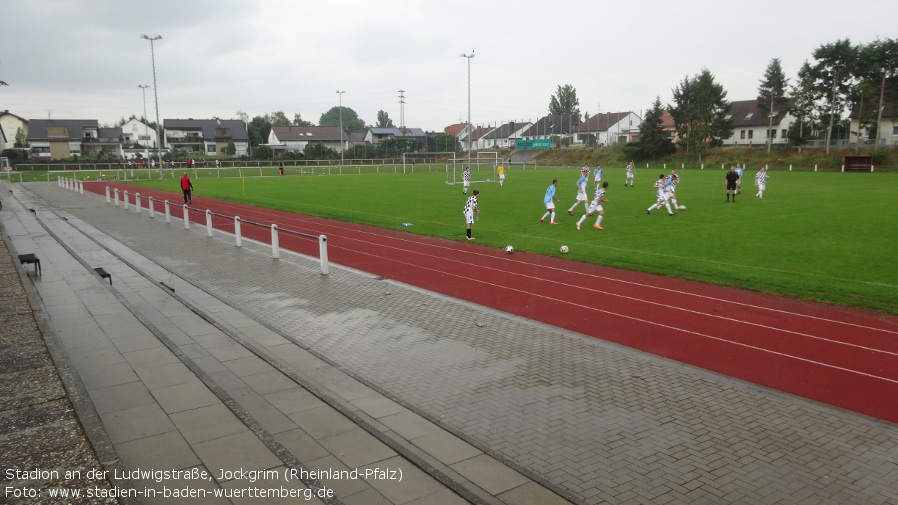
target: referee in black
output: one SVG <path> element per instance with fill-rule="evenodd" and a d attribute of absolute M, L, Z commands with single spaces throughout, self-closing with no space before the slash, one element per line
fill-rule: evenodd
<path fill-rule="evenodd" d="M 737 182 L 740 178 L 738 173 L 735 171 L 735 167 L 731 165 L 730 171 L 726 175 L 726 198 L 725 203 L 728 203 L 730 201 L 730 197 L 731 193 L 734 204 L 735 200 L 737 186 Z"/>

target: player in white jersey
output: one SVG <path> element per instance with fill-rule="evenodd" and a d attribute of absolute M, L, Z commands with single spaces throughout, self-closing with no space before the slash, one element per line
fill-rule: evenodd
<path fill-rule="evenodd" d="M 669 201 L 673 204 L 673 208 L 677 210 L 686 210 L 686 205 L 679 205 L 676 196 L 676 188 L 680 181 L 680 179 L 673 169 L 665 182 L 666 195 Z"/>
<path fill-rule="evenodd" d="M 652 204 L 647 210 L 647 214 L 650 214 L 652 210 L 659 209 L 664 205 L 667 209 L 669 215 L 675 215 L 670 206 L 666 192 L 666 182 L 664 174 L 660 174 L 658 180 L 654 183 L 653 188 L 656 189 L 656 203 Z"/>
<path fill-rule="evenodd" d="M 738 175 L 738 178 L 736 182 L 736 187 L 735 194 L 741 194 L 742 176 L 743 178 L 744 170 L 742 166 L 741 168 L 741 164 L 737 164 L 735 170 Z"/>
<path fill-rule="evenodd" d="M 766 181 L 769 176 L 767 172 L 765 167 L 761 167 L 756 175 L 755 180 L 755 185 L 758 187 L 758 191 L 755 197 L 763 199 L 763 193 L 766 189 Z"/>
<path fill-rule="evenodd" d="M 589 168 L 585 167 L 581 171 L 581 176 L 576 183 L 578 191 L 576 201 L 568 210 L 569 215 L 573 216 L 573 210 L 582 203 L 586 205 L 588 199 L 586 191 L 586 187 L 588 183 L 587 176 Z"/>
<path fill-rule="evenodd" d="M 601 184 L 604 172 L 599 163 L 597 165 L 593 172 L 594 177 L 595 189 L 598 190 Z"/>
<path fill-rule="evenodd" d="M 628 187 L 633 187 L 635 172 L 635 168 L 632 160 L 626 167 L 626 174 L 625 187 L 630 186 Z"/>
<path fill-rule="evenodd" d="M 475 217 L 475 213 L 479 215 L 478 200 L 479 190 L 474 190 L 472 196 L 467 199 L 463 212 L 466 222 L 466 234 L 467 240 L 473 240 L 471 228 Z"/>
<path fill-rule="evenodd" d="M 466 194 L 470 185 L 470 167 L 466 167 L 462 174 L 463 176 L 463 194 Z"/>
<path fill-rule="evenodd" d="M 601 203 L 606 203 L 609 201 L 604 198 L 608 187 L 608 182 L 606 181 L 602 183 L 602 187 L 596 190 L 593 199 L 588 206 L 585 213 L 576 224 L 577 229 L 581 230 L 581 225 L 587 218 L 595 213 L 599 213 L 594 226 L 594 228 L 600 230 L 604 229 L 600 226 L 604 213 Z"/>

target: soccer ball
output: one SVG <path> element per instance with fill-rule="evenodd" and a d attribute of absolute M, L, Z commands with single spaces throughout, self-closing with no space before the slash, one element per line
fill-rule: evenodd
<path fill-rule="evenodd" d="M 570 251 L 569 250 L 568 246 L 564 245 L 563 244 L 560 248 L 560 252 L 564 254 L 566 254 Z"/>
<path fill-rule="evenodd" d="M 685 205 L 681 205 L 676 208 L 679 210 L 686 210 L 687 207 Z"/>
<path fill-rule="evenodd" d="M 509 245 L 505 247 L 505 252 L 509 254 L 513 253 L 514 251 L 514 247 L 511 245 Z"/>

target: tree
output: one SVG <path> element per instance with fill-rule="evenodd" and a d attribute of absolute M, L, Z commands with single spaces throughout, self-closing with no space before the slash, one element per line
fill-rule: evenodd
<path fill-rule="evenodd" d="M 254 154 L 255 158 L 260 159 L 272 159 L 272 152 L 270 148 L 266 145 L 261 146 L 257 147 Z"/>
<path fill-rule="evenodd" d="M 350 132 L 357 131 L 362 131 L 366 130 L 365 122 L 361 119 L 353 109 L 346 107 L 342 107 L 342 123 L 344 131 Z M 319 121 L 319 126 L 340 126 L 341 122 L 340 110 L 340 106 L 335 106 L 325 113 L 322 114 Z"/>
<path fill-rule="evenodd" d="M 882 112 L 886 102 L 894 102 L 898 96 L 894 96 L 898 88 L 895 81 L 898 76 L 898 40 L 892 39 L 882 40 L 878 39 L 860 49 L 861 60 L 868 65 L 869 73 L 867 77 L 870 82 L 871 91 L 878 92 L 878 99 L 879 105 L 876 120 L 876 141 L 878 145 L 880 136 L 879 127 L 882 121 Z M 892 93 L 889 93 L 890 83 Z"/>
<path fill-rule="evenodd" d="M 799 70 L 797 82 L 790 89 L 789 95 L 793 103 L 789 112 L 798 120 L 790 126 L 788 134 L 790 144 L 798 147 L 801 153 L 801 147 L 810 140 L 817 121 L 815 104 L 818 98 L 817 90 L 814 86 L 813 70 L 807 60 Z"/>
<path fill-rule="evenodd" d="M 783 72 L 779 58 L 773 58 L 769 64 L 766 70 L 764 77 L 758 90 L 757 100 L 759 109 L 768 116 L 767 152 L 769 153 L 771 149 L 772 137 L 771 133 L 773 126 L 773 117 L 780 111 L 784 110 L 788 103 L 786 95 L 788 80 Z"/>
<path fill-rule="evenodd" d="M 236 147 L 235 143 L 231 140 L 230 139 L 223 150 L 226 155 L 233 156 L 236 154 Z"/>
<path fill-rule="evenodd" d="M 696 152 L 701 160 L 702 153 L 709 144 L 715 144 L 732 135 L 733 129 L 733 121 L 727 117 L 731 104 L 726 98 L 727 93 L 720 84 L 715 82 L 713 74 L 706 68 L 692 79 L 686 77 L 680 85 L 672 91 L 675 105 L 667 105 L 674 120 L 681 144 L 685 146 L 687 153 Z"/>
<path fill-rule="evenodd" d="M 570 84 L 559 85 L 555 94 L 551 96 L 549 107 L 549 113 L 555 115 L 575 115 L 579 118 L 580 114 L 579 105 L 579 100 L 577 97 L 576 89 Z"/>
<path fill-rule="evenodd" d="M 456 152 L 461 151 L 461 146 L 456 136 L 444 133 L 440 133 L 427 138 L 427 150 L 433 152 Z"/>
<path fill-rule="evenodd" d="M 652 160 L 669 155 L 676 151 L 676 147 L 662 127 L 663 111 L 659 96 L 647 112 L 643 121 L 639 127 L 640 135 L 637 141 L 624 144 L 624 149 L 630 159 L 639 160 Z"/>
<path fill-rule="evenodd" d="M 248 124 L 247 128 L 251 146 L 257 146 L 266 143 L 271 129 L 271 123 L 263 116 L 256 116 Z"/>
<path fill-rule="evenodd" d="M 283 111 L 277 111 L 265 115 L 264 117 L 268 123 L 272 126 L 290 126 L 291 124 L 290 120 L 288 119 Z"/>
<path fill-rule="evenodd" d="M 375 126 L 381 128 L 391 128 L 395 127 L 387 112 L 383 111 L 384 110 L 379 110 L 377 114 L 377 121 Z"/>
<path fill-rule="evenodd" d="M 294 126 L 313 126 L 312 122 L 308 121 L 302 119 L 300 113 L 294 113 L 294 118 L 292 124 Z"/>
<path fill-rule="evenodd" d="M 25 134 L 22 128 L 20 126 L 15 133 L 15 140 L 14 147 L 21 148 L 25 147 L 27 142 Z"/>
<path fill-rule="evenodd" d="M 815 85 L 821 93 L 821 98 L 823 102 L 823 109 L 829 116 L 826 138 L 825 154 L 829 156 L 833 128 L 848 99 L 849 94 L 854 82 L 852 75 L 852 71 L 855 67 L 858 56 L 858 48 L 852 44 L 848 38 L 833 43 L 820 45 L 812 54 L 817 63 L 812 67 Z"/>

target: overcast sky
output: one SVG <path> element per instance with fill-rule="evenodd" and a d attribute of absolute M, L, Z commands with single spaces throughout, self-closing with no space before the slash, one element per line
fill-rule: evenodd
<path fill-rule="evenodd" d="M 467 60 L 459 55 L 475 53 L 471 62 L 471 120 L 477 124 L 534 119 L 546 114 L 550 98 L 559 85 L 570 84 L 576 89 L 582 112 L 644 111 L 658 95 L 666 105 L 679 82 L 708 68 L 733 100 L 755 99 L 759 81 L 772 58 L 779 58 L 790 79 L 817 46 L 848 37 L 855 43 L 898 37 L 898 1 L 762 0 L 735 2 L 730 0 L 630 1 L 355 0 L 329 1 L 289 0 L 157 0 L 146 2 L 122 0 L 1 0 L 0 9 L 0 79 L 9 85 L 0 88 L 0 107 L 25 118 L 96 119 L 109 125 L 132 115 L 143 116 L 142 84 L 153 85 L 150 43 L 139 35 L 163 36 L 154 46 L 160 118 L 236 118 L 238 109 L 254 116 L 280 110 L 317 124 L 321 114 L 338 104 L 341 89 L 343 105 L 356 111 L 367 124 L 374 124 L 378 110 L 385 110 L 398 127 L 400 122 L 399 90 L 405 90 L 405 125 L 436 132 L 467 118 Z M 153 88 L 146 90 L 147 115 L 155 120 Z"/>

